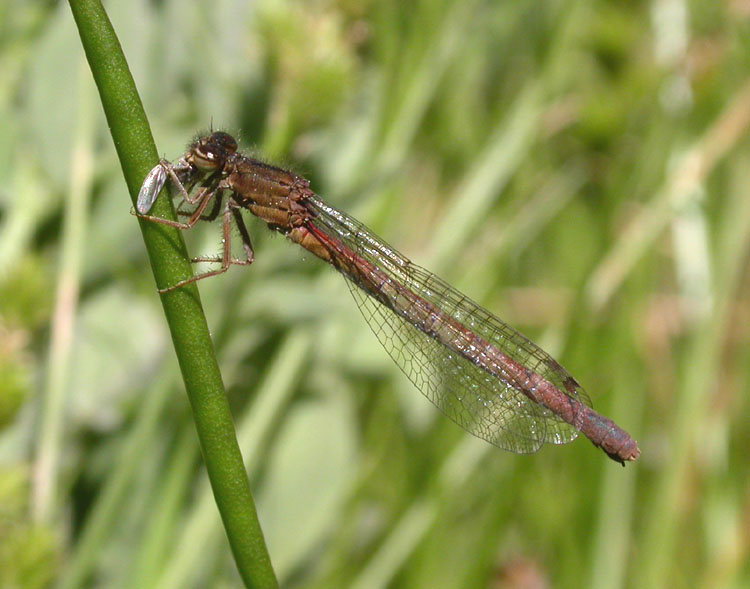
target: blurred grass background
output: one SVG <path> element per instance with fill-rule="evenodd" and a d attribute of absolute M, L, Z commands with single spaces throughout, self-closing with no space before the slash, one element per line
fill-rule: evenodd
<path fill-rule="evenodd" d="M 418 394 L 373 338 L 339 276 L 251 219 L 256 263 L 200 284 L 272 559 L 282 584 L 289 587 L 737 587 L 750 585 L 750 421 L 750 275 L 747 271 L 750 236 L 750 4 L 747 0 L 618 2 L 600 0 L 509 2 L 439 0 L 358 2 L 216 1 L 209 3 L 135 2 L 108 5 L 162 153 L 173 160 L 195 133 L 212 126 L 237 134 L 243 146 L 304 174 L 328 202 L 351 213 L 419 264 L 431 269 L 550 351 L 587 388 L 597 410 L 614 419 L 639 441 L 642 459 L 623 470 L 584 440 L 529 456 L 510 455 L 464 433 Z M 0 7 L 0 447 L 0 586 L 219 587 L 239 584 L 202 467 L 194 429 L 138 229 L 69 10 L 65 3 L 6 0 Z M 217 226 L 205 226 L 187 236 L 194 255 L 219 251 Z"/>

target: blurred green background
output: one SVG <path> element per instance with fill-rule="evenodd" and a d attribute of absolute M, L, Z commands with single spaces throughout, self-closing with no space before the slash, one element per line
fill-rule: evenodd
<path fill-rule="evenodd" d="M 211 126 L 237 134 L 243 146 L 309 177 L 316 193 L 358 218 L 416 262 L 436 272 L 548 350 L 584 385 L 598 409 L 637 438 L 643 457 L 623 470 L 584 439 L 530 456 L 508 454 L 464 433 L 419 394 L 376 343 L 339 275 L 250 219 L 257 262 L 200 284 L 271 558 L 286 587 L 750 587 L 750 400 L 750 140 L 750 2 L 705 0 L 493 2 L 489 0 L 180 2 L 136 0 L 107 6 L 143 99 L 160 152 L 173 160 L 196 133 Z M 201 462 L 199 447 L 140 234 L 67 4 L 2 0 L 0 14 L 0 587 L 219 587 L 239 584 Z M 194 256 L 220 250 L 218 226 L 206 224 L 185 237 Z"/>

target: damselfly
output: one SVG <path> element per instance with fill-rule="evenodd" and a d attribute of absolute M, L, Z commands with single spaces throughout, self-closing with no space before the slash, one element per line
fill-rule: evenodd
<path fill-rule="evenodd" d="M 617 462 L 637 459 L 641 452 L 631 436 L 609 419 L 595 412 L 583 388 L 557 361 L 517 331 L 425 269 L 415 265 L 356 220 L 322 201 L 309 187 L 307 179 L 238 153 L 236 139 L 222 131 L 196 139 L 184 155 L 173 163 L 162 160 L 145 178 L 135 206 L 140 217 L 186 230 L 201 220 L 213 220 L 221 214 L 224 246 L 221 257 L 192 260 L 219 262 L 220 268 L 188 278 L 162 291 L 168 291 L 225 271 L 233 264 L 250 264 L 254 258 L 251 242 L 240 211 L 244 208 L 266 222 L 268 226 L 333 266 L 345 277 L 360 310 L 382 345 L 418 389 L 450 418 L 472 434 L 506 450 L 521 453 L 535 453 L 543 443 L 563 444 L 575 439 L 579 431 Z M 170 178 L 182 200 L 177 210 L 189 217 L 182 223 L 147 215 L 166 181 Z M 233 223 L 239 229 L 246 259 L 232 258 L 230 238 Z"/>

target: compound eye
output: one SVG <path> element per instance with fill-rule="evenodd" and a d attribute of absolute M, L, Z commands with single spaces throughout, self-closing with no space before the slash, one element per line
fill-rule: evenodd
<path fill-rule="evenodd" d="M 231 154 L 236 152 L 238 146 L 236 140 L 232 136 L 227 133 L 223 132 L 214 132 L 211 137 L 211 140 L 225 150 L 227 154 Z"/>

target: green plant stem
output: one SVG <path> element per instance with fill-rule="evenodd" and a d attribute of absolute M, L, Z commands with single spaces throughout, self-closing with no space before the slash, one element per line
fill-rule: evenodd
<path fill-rule="evenodd" d="M 240 575 L 247 587 L 272 587 L 277 585 L 250 491 L 220 373 L 197 289 L 194 284 L 161 295 L 161 299 L 194 417 L 209 478 Z M 134 203 L 142 179 L 158 160 L 157 152 L 141 102 L 118 40 L 99 0 L 69 0 L 88 61 L 92 71 L 131 197 Z M 190 275 L 192 271 L 181 234 L 172 228 L 141 221 L 140 225 L 157 285 L 161 287 L 172 284 Z M 169 199 L 159 199 L 154 208 L 154 215 L 175 219 Z"/>

